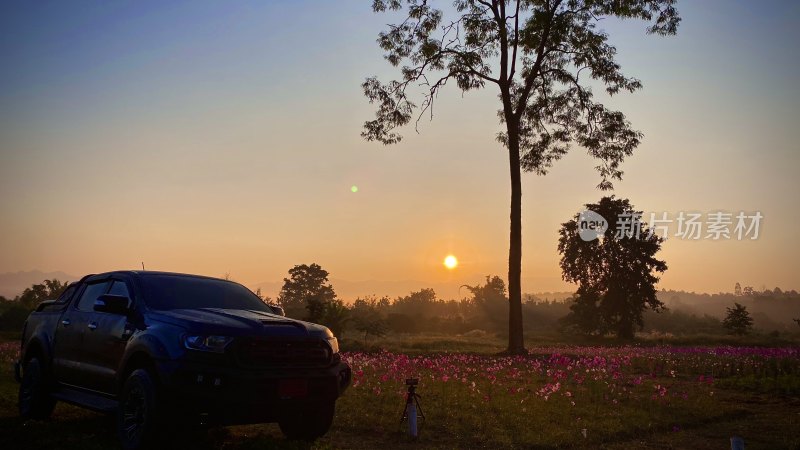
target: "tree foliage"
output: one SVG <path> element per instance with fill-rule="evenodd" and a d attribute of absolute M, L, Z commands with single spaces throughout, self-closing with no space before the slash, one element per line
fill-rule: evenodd
<path fill-rule="evenodd" d="M 561 226 L 558 247 L 563 280 L 579 284 L 575 300 L 567 320 L 582 331 L 602 333 L 615 332 L 619 338 L 633 338 L 634 328 L 643 326 L 642 315 L 645 309 L 661 310 L 664 304 L 657 298 L 657 290 L 655 286 L 659 279 L 656 273 L 662 273 L 668 268 L 664 261 L 656 259 L 656 254 L 660 250 L 663 239 L 652 232 L 645 222 L 640 221 L 641 214 L 625 199 L 616 199 L 612 196 L 602 198 L 598 203 L 585 205 L 587 209 L 600 215 L 607 221 L 608 227 L 598 239 L 584 240 L 579 233 L 580 214 Z"/>
<path fill-rule="evenodd" d="M 26 289 L 12 300 L 3 299 L 0 303 L 0 330 L 17 330 L 21 328 L 30 313 L 43 301 L 57 299 L 68 285 L 68 283 L 55 279 L 51 280 L 45 280 L 41 283 L 34 284 Z"/>
<path fill-rule="evenodd" d="M 727 313 L 722 323 L 723 327 L 730 333 L 736 335 L 747 335 L 752 328 L 753 324 L 753 320 L 750 316 L 750 314 L 746 307 L 738 303 L 734 303 L 734 308 L 726 308 Z"/>
<path fill-rule="evenodd" d="M 310 265 L 303 264 L 295 266 L 289 270 L 290 278 L 284 278 L 284 284 L 278 296 L 278 301 L 288 317 L 305 319 L 314 322 L 320 322 L 325 314 L 326 307 L 336 299 L 336 294 L 328 279 L 328 272 L 315 262 Z"/>
<path fill-rule="evenodd" d="M 490 323 L 490 329 L 502 330 L 506 335 L 508 322 L 504 319 L 508 317 L 508 298 L 506 295 L 506 289 L 504 280 L 497 276 L 486 276 L 486 283 L 483 285 L 463 285 L 468 289 L 472 295 L 472 299 L 468 299 L 484 316 L 484 320 Z"/>
<path fill-rule="evenodd" d="M 347 324 L 351 321 L 349 308 L 339 299 L 332 300 L 334 301 L 326 303 L 321 317 L 320 322 L 328 327 L 337 336 L 341 336 L 344 334 Z"/>
<path fill-rule="evenodd" d="M 54 300 L 58 298 L 67 286 L 68 283 L 54 279 L 52 280 L 45 280 L 41 283 L 32 285 L 31 287 L 27 288 L 18 296 L 14 299 L 21 305 L 31 310 L 35 309 L 38 304 L 46 300 Z"/>
<path fill-rule="evenodd" d="M 373 0 L 374 12 L 403 11 L 405 19 L 379 34 L 378 43 L 385 52 L 385 59 L 400 70 L 401 78 L 385 83 L 371 76 L 362 85 L 364 94 L 377 108 L 375 119 L 365 122 L 362 137 L 388 145 L 401 141 L 398 129 L 416 118 L 417 123 L 427 112 L 433 117 L 434 104 L 441 89 L 452 82 L 463 92 L 491 86 L 496 88 L 500 100 L 499 119 L 504 129 L 498 134 L 498 141 L 508 149 L 511 184 L 511 211 L 508 288 L 509 292 L 509 352 L 523 352 L 520 273 L 521 269 L 521 170 L 545 175 L 554 162 L 566 154 L 574 142 L 600 161 L 597 168 L 601 176 L 600 189 L 611 189 L 613 179 L 621 179 L 620 163 L 639 145 L 642 134 L 634 129 L 621 112 L 608 108 L 596 99 L 590 85 L 601 86 L 608 95 L 642 88 L 640 80 L 625 76 L 616 60 L 616 49 L 609 41 L 609 37 L 598 25 L 606 18 L 639 19 L 651 22 L 646 32 L 661 35 L 675 34 L 680 18 L 672 0 L 456 0 L 448 14 L 423 0 Z M 419 104 L 413 98 L 417 89 L 421 90 Z"/>
<path fill-rule="evenodd" d="M 350 314 L 356 330 L 364 334 L 364 344 L 366 345 L 369 336 L 382 337 L 388 332 L 388 326 L 381 312 L 388 309 L 391 303 L 388 297 L 383 297 L 379 299 L 373 296 L 362 298 L 357 298 L 351 307 Z"/>

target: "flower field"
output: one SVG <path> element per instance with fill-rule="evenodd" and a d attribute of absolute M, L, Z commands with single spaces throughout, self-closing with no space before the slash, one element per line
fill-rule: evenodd
<path fill-rule="evenodd" d="M 343 420 L 362 433 L 398 432 L 406 378 L 420 378 L 421 406 L 428 419 L 422 434 L 432 441 L 458 433 L 457 440 L 465 442 L 486 442 L 509 447 L 582 445 L 595 445 L 662 433 L 679 433 L 683 430 L 743 413 L 735 403 L 720 400 L 720 388 L 726 392 L 732 389 L 795 397 L 800 391 L 800 348 L 708 347 L 540 347 L 531 349 L 528 356 L 504 357 L 455 353 L 415 356 L 390 353 L 349 353 L 344 356 L 353 367 L 354 375 L 351 391 L 340 401 L 342 410 L 351 406 L 358 414 Z"/>
<path fill-rule="evenodd" d="M 337 414 L 331 431 L 311 447 L 316 448 L 727 448 L 730 436 L 743 436 L 748 448 L 800 448 L 800 347 L 779 348 L 710 346 L 692 347 L 658 346 L 542 346 L 530 348 L 526 356 L 509 357 L 456 352 L 415 354 L 347 352 L 342 355 L 353 367 L 353 385 L 337 403 Z M 11 379 L 9 365 L 18 355 L 18 342 L 0 343 L 0 361 L 3 367 L 0 383 L 0 421 L 6 420 L 8 439 L 17 442 L 28 440 L 48 447 L 49 440 L 72 443 L 65 448 L 90 448 L 81 443 L 107 425 L 93 413 L 61 404 L 50 422 L 14 425 L 16 385 Z M 194 448 L 308 448 L 284 440 L 275 424 L 229 428 L 192 443 Z M 406 437 L 399 422 L 404 404 L 405 378 L 419 378 L 420 403 L 426 418 L 417 441 Z M 98 448 L 116 444 L 112 432 L 96 434 Z"/>

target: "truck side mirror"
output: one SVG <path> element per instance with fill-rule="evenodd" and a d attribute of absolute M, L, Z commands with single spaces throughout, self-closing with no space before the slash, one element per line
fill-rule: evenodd
<path fill-rule="evenodd" d="M 130 301 L 128 297 L 124 296 L 109 294 L 105 294 L 98 297 L 94 304 L 94 311 L 122 315 L 127 315 L 129 311 L 129 305 Z"/>
<path fill-rule="evenodd" d="M 268 304 L 268 307 L 272 310 L 274 314 L 285 317 L 286 315 L 284 310 L 282 306 L 272 304 Z"/>

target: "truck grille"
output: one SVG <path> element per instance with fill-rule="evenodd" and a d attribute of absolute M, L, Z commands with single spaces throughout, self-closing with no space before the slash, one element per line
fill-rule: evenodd
<path fill-rule="evenodd" d="M 261 339 L 250 339 L 239 344 L 236 353 L 238 362 L 241 366 L 251 368 L 292 367 L 325 367 L 331 363 L 331 351 L 327 344 L 322 341 L 281 341 Z"/>

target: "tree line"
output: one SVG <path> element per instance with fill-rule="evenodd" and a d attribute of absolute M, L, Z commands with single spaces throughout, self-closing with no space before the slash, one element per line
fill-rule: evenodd
<path fill-rule="evenodd" d="M 497 276 L 487 276 L 483 284 L 461 286 L 467 296 L 459 300 L 445 300 L 438 297 L 434 289 L 426 288 L 392 299 L 386 296 L 375 295 L 359 297 L 349 306 L 336 296 L 335 290 L 328 280 L 329 273 L 316 263 L 298 265 L 291 269 L 275 302 L 283 308 L 288 317 L 324 324 L 339 336 L 352 334 L 366 339 L 382 336 L 389 332 L 404 333 L 436 332 L 458 334 L 479 330 L 504 336 L 508 334 L 508 322 L 509 300 L 505 281 Z M 557 319 L 568 312 L 568 306 L 561 302 L 542 301 L 529 295 L 523 305 L 527 328 L 532 330 L 555 331 Z M 262 298 L 267 302 L 272 302 L 271 298 Z"/>
<path fill-rule="evenodd" d="M 317 264 L 303 265 L 292 267 L 275 302 L 283 307 L 289 317 L 321 323 L 331 328 L 337 336 L 345 336 L 366 341 L 390 333 L 427 333 L 466 334 L 478 330 L 505 338 L 508 332 L 508 296 L 504 280 L 497 276 L 487 276 L 482 284 L 462 286 L 465 296 L 459 300 L 439 298 L 433 289 L 427 288 L 394 298 L 373 295 L 359 297 L 349 306 L 336 297 L 335 289 L 328 280 L 328 272 Z M 760 301 L 764 306 L 764 297 L 754 300 L 727 294 L 699 294 L 671 291 L 659 291 L 657 295 L 661 307 L 657 310 L 646 308 L 641 310 L 641 320 L 632 330 L 648 333 L 683 335 L 715 335 L 730 334 L 741 335 L 751 333 L 755 321 L 768 329 L 796 332 L 797 326 L 779 327 L 768 320 L 757 304 L 754 315 L 741 302 L 753 307 L 750 301 Z M 591 325 L 582 327 L 575 317 L 575 306 L 580 304 L 579 292 L 564 300 L 549 300 L 526 294 L 523 299 L 523 315 L 525 328 L 534 334 L 599 335 L 616 334 L 616 330 Z M 680 299 L 696 298 L 714 299 L 721 309 L 712 313 L 695 311 L 681 303 Z M 795 313 L 800 305 L 800 296 L 794 296 L 788 301 L 774 302 L 792 306 Z"/>
<path fill-rule="evenodd" d="M 28 316 L 42 301 L 55 299 L 59 297 L 69 283 L 54 279 L 52 280 L 45 280 L 41 283 L 35 284 L 25 290 L 13 299 L 7 299 L 0 295 L 0 330 L 7 331 L 16 330 L 20 330 Z"/>

